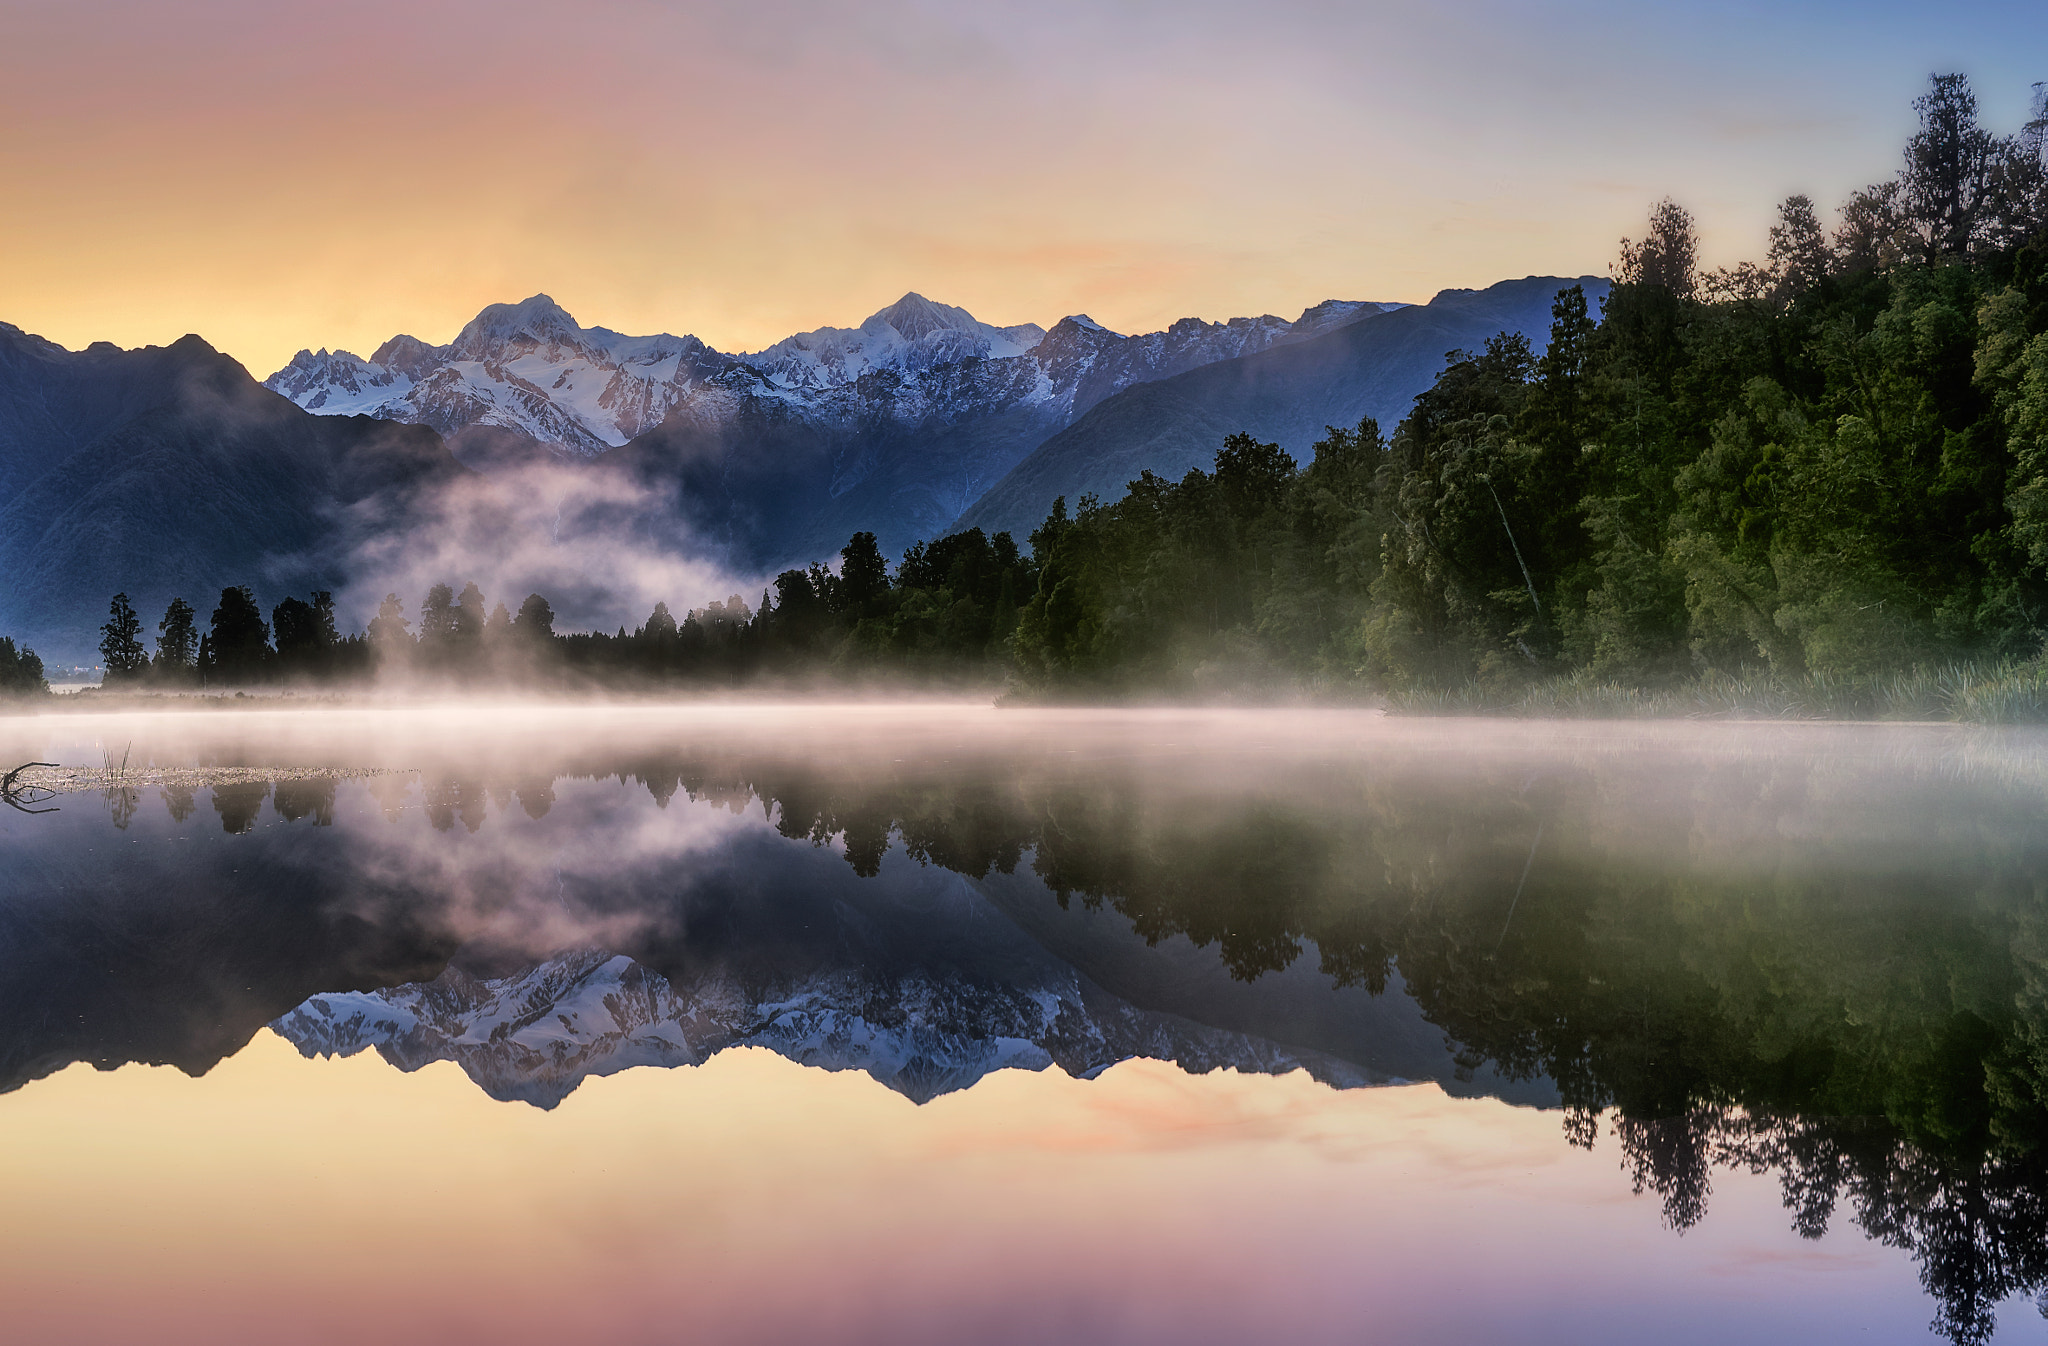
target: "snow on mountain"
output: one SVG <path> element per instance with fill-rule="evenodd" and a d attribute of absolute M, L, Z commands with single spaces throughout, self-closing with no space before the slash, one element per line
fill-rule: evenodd
<path fill-rule="evenodd" d="M 994 1070 L 1058 1067 L 1087 1077 L 1132 1056 L 1171 1060 L 1196 1073 L 1227 1067 L 1269 1074 L 1302 1068 L 1342 1088 L 1376 1081 L 1342 1060 L 1130 1006 L 1063 965 L 1041 969 L 1030 979 L 974 979 L 954 973 L 917 972 L 883 976 L 854 967 L 829 968 L 755 990 L 723 972 L 705 972 L 678 986 L 627 957 L 584 949 L 563 953 L 507 977 L 480 980 L 452 967 L 433 981 L 380 990 L 314 996 L 270 1025 L 307 1055 L 351 1055 L 371 1046 L 402 1071 L 452 1059 L 491 1097 L 553 1108 L 586 1078 L 642 1066 L 691 1066 L 733 1046 L 762 1046 L 801 1063 L 831 1070 L 857 1069 L 918 1102 L 967 1087 Z"/>
<path fill-rule="evenodd" d="M 877 368 L 913 375 L 936 366 L 973 358 L 1013 358 L 1030 352 L 1046 333 L 1034 324 L 1000 329 L 980 322 L 964 309 L 937 303 L 911 292 L 853 329 L 823 328 L 789 337 L 757 353 L 736 357 L 764 374 L 779 388 L 813 390 L 842 386 Z"/>
<path fill-rule="evenodd" d="M 406 398 L 414 386 L 410 375 L 342 350 L 330 352 L 324 348 L 317 352 L 301 350 L 286 367 L 272 376 L 264 385 L 313 412 L 334 415 L 368 415 L 382 419 L 408 421 Z"/>
<path fill-rule="evenodd" d="M 1214 323 L 1188 318 L 1161 332 L 1125 337 L 1079 314 L 1047 331 L 1034 324 L 998 328 L 963 310 L 909 293 L 854 328 L 823 328 L 795 335 L 753 354 L 724 355 L 692 336 L 627 336 L 601 327 L 585 328 L 546 295 L 486 307 L 445 347 L 394 336 L 367 361 L 346 351 L 302 351 L 264 385 L 318 414 L 363 415 L 430 426 L 452 441 L 472 426 L 514 431 L 560 453 L 589 457 L 620 446 L 677 414 L 701 425 L 728 425 L 761 405 L 852 434 L 862 425 L 932 428 L 1014 406 L 1026 408 L 1035 428 L 1048 435 L 1121 388 L 1248 354 L 1398 305 L 1329 301 L 1308 310 L 1294 323 L 1269 315 Z"/>
<path fill-rule="evenodd" d="M 1280 344 L 1289 344 L 1319 336 L 1373 314 L 1393 311 L 1411 306 L 1401 302 L 1383 302 L 1328 300 L 1304 310 L 1280 340 Z"/>
<path fill-rule="evenodd" d="M 519 432 L 558 452 L 588 457 L 620 445 L 656 424 L 698 383 L 724 369 L 729 361 L 692 336 L 631 337 L 602 328 L 584 328 L 544 293 L 521 302 L 487 306 L 446 346 L 431 346 L 411 336 L 393 337 L 367 362 L 347 352 L 302 352 L 265 384 L 308 410 L 325 414 L 362 414 L 430 426 L 451 440 L 473 425 Z"/>

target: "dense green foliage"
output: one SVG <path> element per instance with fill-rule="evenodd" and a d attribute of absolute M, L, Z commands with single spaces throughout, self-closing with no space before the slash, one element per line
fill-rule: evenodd
<path fill-rule="evenodd" d="M 1016 640 L 1020 674 L 1040 688 L 1219 687 L 1275 676 L 1396 691 L 1469 687 L 1497 697 L 1548 679 L 1655 686 L 1706 676 L 1859 682 L 1915 666 L 2031 659 L 2041 651 L 2048 568 L 2048 187 L 2044 187 L 2043 118 L 2003 142 L 1980 129 L 1966 83 L 1944 76 L 1918 105 L 1923 119 L 1899 178 L 1857 195 L 1831 239 L 1801 196 L 1784 203 L 1766 264 L 1698 275 L 1691 218 L 1666 201 L 1641 243 L 1624 242 L 1615 284 L 1596 323 L 1578 289 L 1559 294 L 1545 353 L 1510 335 L 1459 353 L 1389 440 L 1374 423 L 1331 432 L 1300 469 L 1276 447 L 1233 437 L 1210 472 L 1167 483 L 1147 474 L 1113 505 L 1085 499 L 1074 519 L 1057 512 L 1036 537 L 1044 574 Z"/>

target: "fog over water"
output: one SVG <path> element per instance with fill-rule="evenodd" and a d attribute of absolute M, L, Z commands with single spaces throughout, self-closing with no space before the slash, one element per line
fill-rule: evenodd
<path fill-rule="evenodd" d="M 53 814 L 0 809 L 0 1133 L 80 1094 L 92 1069 L 243 1080 L 279 1105 L 342 1077 L 391 1126 L 417 1105 L 459 1109 L 479 1135 L 604 1137 L 623 1089 L 683 1134 L 698 1106 L 796 1106 L 783 1164 L 862 1111 L 854 1086 L 956 1119 L 990 1090 L 1037 1118 L 1171 1074 L 1189 1082 L 1142 1106 L 1194 1126 L 1216 1106 L 1322 1118 L 1315 1135 L 1268 1129 L 1243 1174 L 1333 1163 L 1327 1190 L 1350 1190 L 1366 1164 L 1489 1164 L 1533 1145 L 1572 1179 L 1376 1181 L 1390 1221 L 1448 1202 L 1420 1239 L 1449 1257 L 1491 1223 L 1549 1211 L 1604 1249 L 1611 1266 L 1544 1273 L 1567 1293 L 1539 1316 L 1563 1341 L 1686 1318 L 1699 1335 L 1786 1335 L 1808 1304 L 1894 1340 L 1982 1340 L 2048 1282 L 2048 735 L 1955 726 L 1430 720 L 1331 710 L 993 709 L 982 703 L 512 703 L 47 714 L 0 719 L 0 763 L 60 762 Z M 900 1120 L 860 1134 L 796 1205 L 853 1198 L 898 1132 L 931 1141 L 954 1122 Z M 997 1296 L 1022 1285 L 983 1262 L 1031 1219 L 994 1188 L 961 1247 Z M 1289 1274 L 1303 1340 L 1345 1335 L 1315 1308 L 1356 1265 L 1302 1254 Z M 1082 1340 L 1229 1339 L 1167 1309 L 1159 1284 L 1131 1294 L 1164 1336 L 1110 1315 Z M 759 1320 L 713 1294 L 693 1321 L 712 1339 L 758 1339 Z M 854 1334 L 943 1340 L 942 1324 L 871 1305 Z M 1024 1132 L 944 1140 L 1021 1174 Z M 1133 1151 L 1132 1183 L 1170 1182 L 1165 1131 Z M 1405 1131 L 1381 1105 L 1319 1102 L 1393 1091 L 1434 1119 Z M 1532 1284 L 1536 1236 L 1486 1269 L 1504 1286 Z M 1334 1229 L 1354 1218 L 1297 1191 L 1293 1218 Z M 1477 1333 L 1507 1306 L 1482 1293 L 1452 1317 Z M 379 1059 L 415 1083 L 394 1094 L 359 1071 Z M 1751 1249 L 1717 1272 L 1696 1259 L 1733 1237 Z M 1220 1226 L 1188 1257 L 1228 1259 L 1236 1237 Z M 1632 1300 L 1600 1278 L 1626 1263 L 1646 1276 Z M 130 1084 L 141 1107 L 181 1108 L 164 1085 Z M 1249 1280 L 1222 1323 L 1276 1292 Z M 1181 1238 L 1140 1218 L 1127 1238 Z M 1702 1298 L 1712 1276 L 1745 1293 Z"/>

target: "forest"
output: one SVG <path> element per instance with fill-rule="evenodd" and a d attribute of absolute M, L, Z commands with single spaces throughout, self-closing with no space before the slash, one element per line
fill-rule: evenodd
<path fill-rule="evenodd" d="M 1138 697 L 1379 699 L 1404 710 L 1500 709 L 1547 713 L 1767 712 L 2008 719 L 2048 714 L 2048 94 L 2037 85 L 2033 119 L 2011 136 L 1984 128 L 1966 78 L 1933 76 L 1898 174 L 1852 195 L 1831 230 L 1804 195 L 1782 203 L 1762 262 L 1702 271 L 1693 217 L 1669 199 L 1652 209 L 1641 239 L 1621 241 L 1612 290 L 1595 313 L 1578 287 L 1558 294 L 1544 350 L 1513 334 L 1455 353 L 1399 426 L 1331 427 L 1305 463 L 1242 434 L 1222 444 L 1212 467 L 1171 482 L 1146 472 L 1116 501 L 1060 501 L 1024 546 L 974 530 L 914 545 L 892 568 L 869 533 L 856 534 L 837 560 L 782 572 L 755 605 L 735 595 L 677 617 L 662 603 L 634 631 L 559 633 L 545 596 L 489 607 L 476 585 L 436 585 L 410 614 L 394 593 L 362 634 L 339 633 L 328 594 L 284 599 L 265 618 L 249 588 L 225 589 L 204 631 L 190 603 L 173 602 L 149 642 L 125 596 L 114 598 L 101 647 L 108 686 L 211 687 L 362 681 L 398 670 L 427 681 L 614 687 L 851 679 L 1002 688 L 1018 700 Z M 0 691 L 42 685 L 33 653 L 0 641 Z"/>

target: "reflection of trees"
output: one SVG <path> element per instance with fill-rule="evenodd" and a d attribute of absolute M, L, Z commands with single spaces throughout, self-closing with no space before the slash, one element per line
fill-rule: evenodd
<path fill-rule="evenodd" d="M 336 782 L 332 777 L 307 779 L 284 779 L 276 783 L 273 796 L 273 807 L 280 817 L 289 822 L 311 817 L 317 826 L 331 826 L 333 822 Z"/>
<path fill-rule="evenodd" d="M 213 805 L 221 819 L 223 830 L 234 835 L 245 834 L 253 830 L 262 805 L 270 793 L 270 784 L 264 780 L 229 784 L 214 785 L 211 790 Z"/>
<path fill-rule="evenodd" d="M 638 781 L 663 808 L 678 797 L 739 812 L 761 807 L 783 837 L 839 847 L 857 874 L 875 875 L 892 843 L 920 862 L 979 878 L 1029 865 L 1061 902 L 1117 910 L 1149 941 L 1186 936 L 1247 981 L 1312 954 L 1334 981 L 1381 992 L 1398 983 L 1455 1045 L 1461 1067 L 1555 1081 L 1572 1143 L 1592 1146 L 1604 1118 L 1636 1189 L 1656 1193 L 1674 1229 L 1705 1218 L 1717 1168 L 1775 1172 L 1794 1228 L 1818 1238 L 1845 1204 L 1866 1234 L 1910 1252 L 1939 1307 L 1937 1327 L 1960 1342 L 1985 1339 L 1998 1301 L 2048 1284 L 2048 1008 L 2048 803 L 2038 794 L 1952 777 L 1902 781 L 1883 790 L 1786 761 L 1697 763 L 1687 773 L 1601 761 L 1543 768 L 1386 762 L 1300 771 L 1255 790 L 1147 770 L 967 759 L 830 768 L 822 758 L 651 750 L 631 760 L 595 755 L 555 773 L 533 765 L 367 782 L 392 817 L 417 798 L 436 829 L 485 827 L 490 803 L 546 817 L 561 776 Z M 287 820 L 331 812 L 332 784 L 279 783 L 272 805 Z M 265 787 L 217 787 L 213 802 L 230 832 L 251 826 Z"/>
<path fill-rule="evenodd" d="M 1130 775 L 963 769 L 854 778 L 802 762 L 695 762 L 631 767 L 660 801 L 675 793 L 736 808 L 760 800 L 786 837 L 840 843 L 856 872 L 874 874 L 892 837 L 915 859 L 977 877 L 1028 863 L 1061 900 L 1115 908 L 1149 941 L 1180 935 L 1213 949 L 1241 980 L 1286 967 L 1310 947 L 1335 981 L 1382 991 L 1396 978 L 1457 1045 L 1461 1066 L 1556 1081 L 1572 1142 L 1590 1146 L 1606 1115 L 1638 1191 L 1654 1191 L 1677 1230 L 1705 1217 L 1716 1167 L 1776 1172 L 1796 1230 L 1818 1238 L 1846 1199 L 1865 1232 L 1916 1257 L 1942 1332 L 1961 1342 L 1985 1339 L 1998 1301 L 2048 1284 L 2048 934 L 2036 878 L 2046 874 L 2042 800 L 1947 780 L 1880 798 L 1798 768 L 1731 764 L 1677 782 L 1594 768 L 1545 775 L 1405 772 L 1304 779 L 1254 802 Z"/>
<path fill-rule="evenodd" d="M 1636 1191 L 1653 1190 L 1662 1198 L 1668 1223 L 1681 1231 L 1702 1219 L 1713 1167 L 1776 1173 L 1794 1228 L 1805 1238 L 1823 1235 L 1841 1198 L 1848 1197 L 1865 1235 L 1907 1252 L 1919 1263 L 1921 1284 L 1938 1305 L 1933 1329 L 1958 1342 L 1983 1342 L 1993 1334 L 1995 1305 L 2017 1294 L 2039 1295 L 2048 1281 L 2048 1159 L 2039 1148 L 1945 1155 L 1903 1140 L 1897 1128 L 1875 1118 L 1849 1119 L 1749 1113 L 1730 1107 L 1698 1107 L 1678 1117 L 1646 1120 L 1618 1117 L 1615 1126 Z"/>
<path fill-rule="evenodd" d="M 111 820 L 117 829 L 126 830 L 132 821 L 140 801 L 140 790 L 132 784 L 121 784 L 108 787 L 102 790 L 102 797 L 107 806 Z"/>
<path fill-rule="evenodd" d="M 167 784 L 159 787 L 167 810 L 173 820 L 182 823 L 192 815 L 196 807 L 193 788 L 187 786 Z"/>
<path fill-rule="evenodd" d="M 479 778 L 443 778 L 429 780 L 424 789 L 424 806 L 429 821 L 436 830 L 449 831 L 459 817 L 466 831 L 473 834 L 479 831 L 486 821 L 488 796 L 486 784 Z"/>

